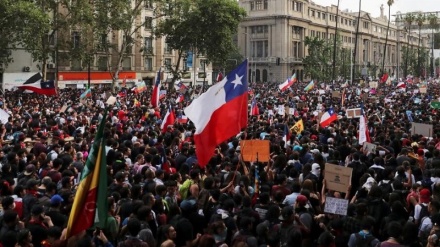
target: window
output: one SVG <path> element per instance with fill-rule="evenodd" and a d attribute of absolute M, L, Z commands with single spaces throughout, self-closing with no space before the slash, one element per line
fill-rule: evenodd
<path fill-rule="evenodd" d="M 322 19 L 325 20 L 326 18 L 326 14 L 324 13 L 322 13 Z"/>
<path fill-rule="evenodd" d="M 145 9 L 153 9 L 153 0 L 145 0 Z"/>
<path fill-rule="evenodd" d="M 253 41 L 252 44 L 252 56 L 255 57 L 268 57 L 268 41 L 266 40 L 262 40 L 264 41 Z"/>
<path fill-rule="evenodd" d="M 373 26 L 374 33 L 375 32 L 377 32 L 377 26 Z"/>
<path fill-rule="evenodd" d="M 99 58 L 98 56 L 98 69 L 102 71 L 107 71 L 108 69 L 108 58 L 104 56 L 100 56 Z"/>
<path fill-rule="evenodd" d="M 311 16 L 314 17 L 315 17 L 315 11 L 313 9 L 311 12 Z"/>
<path fill-rule="evenodd" d="M 153 22 L 153 18 L 151 17 L 145 17 L 144 25 L 145 29 L 152 29 Z"/>
<path fill-rule="evenodd" d="M 310 36 L 313 37 L 315 37 L 315 31 L 313 30 L 310 31 Z"/>
<path fill-rule="evenodd" d="M 133 39 L 131 36 L 125 36 L 124 39 L 126 47 L 126 53 L 132 54 L 130 53 L 132 53 L 132 49 Z"/>
<path fill-rule="evenodd" d="M 104 51 L 106 48 L 108 44 L 107 35 L 108 34 L 101 34 L 100 39 L 98 46 L 98 50 L 100 51 Z"/>
<path fill-rule="evenodd" d="M 206 64 L 207 66 L 206 62 L 207 64 L 207 59 L 200 59 L 199 61 L 200 65 L 200 69 L 201 67 L 203 69 L 205 65 Z"/>
<path fill-rule="evenodd" d="M 73 48 L 79 48 L 80 44 L 80 33 L 76 31 L 75 30 L 72 34 L 72 44 Z"/>
<path fill-rule="evenodd" d="M 295 58 L 300 58 L 302 57 L 301 52 L 301 42 L 295 41 L 294 40 L 293 45 L 292 56 Z"/>
<path fill-rule="evenodd" d="M 150 71 L 154 70 L 153 69 L 153 64 L 152 66 L 153 60 L 153 58 L 146 58 L 145 61 L 145 70 Z"/>
<path fill-rule="evenodd" d="M 345 23 L 344 22 L 343 20 L 345 19 L 341 18 L 341 24 Z"/>
<path fill-rule="evenodd" d="M 170 70 L 170 69 L 172 65 L 172 63 L 171 58 L 165 58 L 164 61 L 164 63 L 166 70 Z M 184 63 L 184 66 L 186 66 L 186 63 Z"/>
<path fill-rule="evenodd" d="M 144 52 L 150 54 L 154 53 L 153 52 L 152 37 L 144 37 Z"/>
<path fill-rule="evenodd" d="M 268 33 L 268 26 L 266 25 L 261 25 L 259 26 L 252 26 L 251 29 L 251 33 L 254 34 L 259 34 Z"/>
<path fill-rule="evenodd" d="M 320 39 L 321 37 L 321 32 L 317 31 L 316 33 L 318 38 Z"/>
<path fill-rule="evenodd" d="M 302 12 L 302 4 L 301 2 L 293 1 L 293 3 L 292 7 L 293 11 Z"/>
<path fill-rule="evenodd" d="M 172 53 L 172 49 L 170 48 L 169 44 L 165 42 L 164 47 L 164 54 L 171 54 Z"/>
<path fill-rule="evenodd" d="M 131 66 L 132 60 L 131 62 L 131 57 L 125 57 L 124 59 L 123 57 L 122 64 L 122 69 L 126 71 L 127 71 L 131 70 Z"/>
<path fill-rule="evenodd" d="M 321 18 L 321 12 L 317 12 L 317 18 Z"/>
<path fill-rule="evenodd" d="M 266 10 L 268 7 L 268 0 L 256 0 L 254 5 L 254 10 Z M 252 9 L 252 5 L 251 3 L 251 7 Z"/>
<path fill-rule="evenodd" d="M 367 22 L 363 22 L 363 28 L 365 29 L 369 29 L 369 23 Z"/>
<path fill-rule="evenodd" d="M 252 1 L 250 3 L 250 10 L 255 10 L 255 3 L 256 2 Z"/>

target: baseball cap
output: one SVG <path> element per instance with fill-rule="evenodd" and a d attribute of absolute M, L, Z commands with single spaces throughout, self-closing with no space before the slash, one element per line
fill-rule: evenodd
<path fill-rule="evenodd" d="M 422 189 L 419 194 L 420 194 L 419 199 L 420 197 L 420 202 L 423 203 L 429 203 L 431 194 L 429 190 L 430 189 Z"/>
<path fill-rule="evenodd" d="M 35 179 L 29 179 L 26 183 L 26 188 L 28 189 L 32 189 L 34 186 L 39 185 L 40 181 Z"/>
<path fill-rule="evenodd" d="M 294 208 L 291 206 L 285 206 L 282 210 L 280 215 L 279 220 L 284 221 L 289 219 L 294 213 Z"/>
<path fill-rule="evenodd" d="M 30 164 L 26 166 L 24 173 L 24 175 L 28 176 L 33 174 L 36 170 L 36 167 L 32 164 Z"/>
<path fill-rule="evenodd" d="M 302 195 L 298 195 L 297 199 L 296 200 L 296 201 L 299 205 L 304 206 L 307 204 L 308 200 L 306 196 Z"/>
<path fill-rule="evenodd" d="M 183 200 L 180 205 L 180 208 L 184 211 L 190 211 L 190 210 L 195 208 L 197 203 L 196 200 L 192 199 L 188 200 Z"/>
<path fill-rule="evenodd" d="M 52 196 L 50 200 L 50 204 L 53 206 L 56 206 L 63 202 L 64 200 L 60 195 L 56 194 Z"/>

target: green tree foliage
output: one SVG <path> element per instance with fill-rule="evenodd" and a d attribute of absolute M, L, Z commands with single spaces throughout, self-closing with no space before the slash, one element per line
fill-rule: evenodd
<path fill-rule="evenodd" d="M 210 61 L 218 63 L 225 63 L 236 48 L 232 38 L 237 32 L 238 25 L 247 13 L 239 6 L 237 1 L 233 0 L 182 0 L 178 1 L 162 0 L 158 1 L 159 10 L 165 17 L 158 20 L 154 32 L 157 37 L 164 37 L 168 45 L 177 52 L 177 62 L 168 68 L 173 75 L 173 81 L 181 77 L 183 71 L 179 70 L 181 60 L 186 56 L 187 51 L 194 51 L 198 54 L 203 54 Z"/>
<path fill-rule="evenodd" d="M 34 47 L 43 42 L 45 40 L 38 38 L 44 36 L 48 38 L 47 34 L 50 27 L 50 19 L 48 13 L 33 1 L 21 0 L 0 0 L 0 7 L 0 65 L 6 66 L 12 61 L 11 54 L 11 50 L 21 47 L 33 53 L 35 59 L 40 57 L 34 51 Z"/>
<path fill-rule="evenodd" d="M 303 60 L 304 65 L 305 69 L 305 75 L 311 79 L 320 81 L 327 80 L 331 77 L 332 45 L 326 40 L 320 39 L 316 37 L 306 37 L 305 41 L 305 45 L 308 50 L 308 55 Z"/>

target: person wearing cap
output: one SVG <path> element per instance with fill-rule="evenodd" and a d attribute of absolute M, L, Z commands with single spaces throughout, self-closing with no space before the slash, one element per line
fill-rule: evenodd
<path fill-rule="evenodd" d="M 61 213 L 60 210 L 64 201 L 64 200 L 60 195 L 56 194 L 51 197 L 50 202 L 50 207 L 48 211 L 47 210 L 46 215 L 50 217 L 54 225 L 58 227 L 62 228 L 67 224 L 67 220 L 68 220 L 67 216 Z"/>
<path fill-rule="evenodd" d="M 17 185 L 21 185 L 25 186 L 29 180 L 34 178 L 34 179 L 38 178 L 37 174 L 36 173 L 36 169 L 35 165 L 31 164 L 30 164 L 26 166 L 25 170 L 22 175 L 23 176 L 19 176 Z"/>
<path fill-rule="evenodd" d="M 431 193 L 429 189 L 424 188 L 419 191 L 419 202 L 416 206 L 415 204 L 414 213 L 414 219 L 416 224 L 419 225 L 420 225 L 423 218 L 423 217 L 428 216 L 429 216 L 428 204 L 430 203 L 431 199 Z"/>
<path fill-rule="evenodd" d="M 29 179 L 26 184 L 26 193 L 23 198 L 23 206 L 24 204 L 23 217 L 25 218 L 30 217 L 31 213 L 31 210 L 34 205 L 37 204 L 39 195 L 37 189 L 38 191 L 39 180 L 33 179 Z"/>
<path fill-rule="evenodd" d="M 29 229 L 33 237 L 32 239 L 32 243 L 34 247 L 42 247 L 41 243 L 45 240 L 47 239 L 47 231 L 49 227 L 53 227 L 54 226 L 52 222 L 51 218 L 44 213 L 44 208 L 40 205 L 34 205 L 32 208 L 31 212 L 31 216 L 29 221 L 26 226 L 27 229 Z"/>

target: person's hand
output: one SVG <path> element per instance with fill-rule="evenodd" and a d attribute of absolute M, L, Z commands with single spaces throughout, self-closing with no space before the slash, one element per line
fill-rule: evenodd
<path fill-rule="evenodd" d="M 114 217 L 115 219 L 118 223 L 119 226 L 121 219 L 119 215 L 117 215 Z"/>
<path fill-rule="evenodd" d="M 52 222 L 50 216 L 45 215 L 44 217 L 43 215 L 43 222 L 47 224 L 51 223 Z"/>
<path fill-rule="evenodd" d="M 22 221 L 18 221 L 17 225 L 18 229 L 24 229 L 25 227 L 25 223 Z"/>
<path fill-rule="evenodd" d="M 197 233 L 196 238 L 196 239 L 200 239 L 200 238 L 202 235 L 203 234 Z"/>
<path fill-rule="evenodd" d="M 108 240 L 102 230 L 99 232 L 100 233 L 95 236 L 105 244 L 109 241 Z"/>

